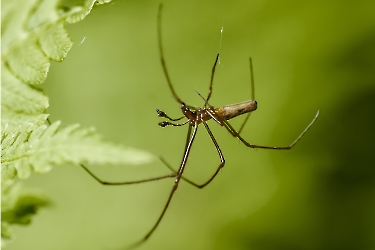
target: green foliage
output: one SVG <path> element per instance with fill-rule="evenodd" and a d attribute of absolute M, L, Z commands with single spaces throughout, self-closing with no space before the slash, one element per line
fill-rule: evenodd
<path fill-rule="evenodd" d="M 45 95 L 41 90 L 27 84 L 25 84 L 18 79 L 11 73 L 7 67 L 2 67 L 2 118 L 1 120 L 2 124 L 2 128 L 6 123 L 11 129 L 21 124 L 33 121 L 34 124 L 37 120 L 39 125 L 44 123 L 47 117 L 45 114 L 43 119 L 38 119 L 39 116 L 45 112 L 48 106 L 48 99 Z"/>
<path fill-rule="evenodd" d="M 80 129 L 78 125 L 72 125 L 59 130 L 58 129 L 60 122 L 56 122 L 49 126 L 45 125 L 38 126 L 31 123 L 17 128 L 8 132 L 7 128 L 3 129 L 2 134 L 2 171 L 3 181 L 11 180 L 15 178 L 24 179 L 29 177 L 32 171 L 39 173 L 45 173 L 49 171 L 51 166 L 66 163 L 94 163 L 103 164 L 107 163 L 118 164 L 137 164 L 149 161 L 151 157 L 147 154 L 136 150 L 122 147 L 106 142 L 102 141 L 100 137 L 94 133 L 94 129 Z"/>
<path fill-rule="evenodd" d="M 46 79 L 50 65 L 50 60 L 63 61 L 72 46 L 72 42 L 65 28 L 65 22 L 72 23 L 82 20 L 96 6 L 110 1 L 96 1 L 90 0 L 72 1 L 44 0 L 40 1 L 20 0 L 8 0 L 2 2 L 1 20 L 2 24 L 2 57 L 1 68 L 2 102 L 1 137 L 2 153 L 1 157 L 2 183 L 2 247 L 13 238 L 10 225 L 15 224 L 29 224 L 33 215 L 37 212 L 39 208 L 49 204 L 48 199 L 44 196 L 21 187 L 19 180 L 28 178 L 33 171 L 39 173 L 47 173 L 53 166 L 66 163 L 75 164 L 85 163 L 108 164 L 141 164 L 151 160 L 152 156 L 146 152 L 113 144 L 102 140 L 99 135 L 95 134 L 93 128 L 85 129 L 73 124 L 59 130 L 60 122 L 56 122 L 49 126 L 45 124 L 49 115 L 45 113 L 49 105 L 48 98 L 39 87 Z"/>
<path fill-rule="evenodd" d="M 26 225 L 31 223 L 31 217 L 36 214 L 39 208 L 44 207 L 50 204 L 49 200 L 43 195 L 38 192 L 22 188 L 22 187 L 19 183 L 15 185 L 11 185 L 7 182 L 9 184 L 2 185 L 2 211 L 1 215 L 2 219 L 1 231 L 2 243 L 2 247 L 6 246 L 14 237 L 10 225 L 13 224 Z"/>

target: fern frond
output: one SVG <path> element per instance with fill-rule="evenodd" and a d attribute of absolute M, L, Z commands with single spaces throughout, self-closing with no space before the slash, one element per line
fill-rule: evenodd
<path fill-rule="evenodd" d="M 65 22 L 74 23 L 79 21 L 89 14 L 94 6 L 110 2 L 110 0 L 80 0 L 76 1 L 64 0 L 2 0 L 1 5 L 1 41 L 2 45 L 1 54 L 1 143 L 2 147 L 1 166 L 2 238 L 2 248 L 14 238 L 11 229 L 12 224 L 27 224 L 39 208 L 48 205 L 48 200 L 38 194 L 19 188 L 19 180 L 27 178 L 32 171 L 44 173 L 50 170 L 52 166 L 66 163 L 77 164 L 81 163 L 112 164 L 140 164 L 151 160 L 153 156 L 142 151 L 117 145 L 104 141 L 91 129 L 83 129 L 76 125 L 68 126 L 59 130 L 60 122 L 56 122 L 50 126 L 45 125 L 47 117 L 46 110 L 49 104 L 47 97 L 39 87 L 44 81 L 48 73 L 50 65 L 50 60 L 63 61 L 72 46 L 72 42 L 65 28 Z"/>
<path fill-rule="evenodd" d="M 65 28 L 65 22 L 73 23 L 81 20 L 90 12 L 94 5 L 102 4 L 110 1 L 96 1 L 92 0 L 78 1 L 42 0 L 40 1 L 20 0 L 4 0 L 2 3 L 2 11 L 1 16 L 2 28 L 1 37 L 2 41 L 1 60 L 2 103 L 2 127 L 6 124 L 11 127 L 19 125 L 34 119 L 45 111 L 48 106 L 48 100 L 44 93 L 32 86 L 39 85 L 45 81 L 50 65 L 50 60 L 62 61 L 65 57 L 72 46 L 72 42 Z M 25 99 L 18 103 L 19 99 Z"/>
<path fill-rule="evenodd" d="M 152 155 L 142 151 L 113 144 L 102 140 L 98 134 L 94 133 L 94 129 L 83 129 L 76 125 L 68 126 L 59 130 L 60 122 L 56 122 L 49 126 L 43 125 L 38 127 L 33 124 L 22 126 L 12 131 L 4 130 L 2 136 L 2 154 L 1 159 L 3 180 L 16 177 L 20 179 L 24 179 L 28 177 L 32 170 L 39 173 L 44 173 L 50 170 L 51 166 L 65 163 L 78 164 L 82 163 L 99 164 L 142 164 L 148 162 L 153 159 Z"/>
<path fill-rule="evenodd" d="M 7 123 L 9 127 L 14 127 L 29 122 L 36 123 L 40 125 L 44 123 L 48 115 L 43 116 L 44 119 L 38 119 L 42 117 L 40 115 L 45 113 L 48 106 L 48 98 L 42 90 L 23 83 L 13 75 L 9 71 L 6 67 L 2 67 L 2 87 L 1 91 L 2 99 L 2 115 L 1 124 L 3 128 Z"/>

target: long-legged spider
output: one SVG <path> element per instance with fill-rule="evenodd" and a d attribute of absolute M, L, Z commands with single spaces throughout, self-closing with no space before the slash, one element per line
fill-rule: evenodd
<path fill-rule="evenodd" d="M 161 65 L 169 87 L 172 93 L 174 98 L 180 105 L 183 115 L 182 117 L 175 119 L 170 118 L 164 111 L 156 110 L 159 117 L 167 118 L 170 121 L 164 121 L 159 123 L 160 127 L 175 126 L 181 126 L 188 125 L 188 130 L 183 159 L 177 172 L 162 158 L 159 159 L 173 172 L 170 174 L 142 180 L 122 182 L 111 182 L 103 181 L 96 176 L 84 166 L 81 165 L 90 175 L 103 185 L 125 185 L 141 183 L 168 178 L 175 178 L 174 184 L 164 207 L 159 217 L 154 225 L 151 229 L 135 246 L 145 241 L 150 237 L 157 227 L 162 219 L 181 180 L 182 179 L 199 188 L 203 188 L 211 182 L 225 165 L 225 158 L 218 144 L 207 123 L 211 119 L 228 130 L 231 135 L 239 139 L 246 146 L 252 148 L 257 148 L 277 150 L 289 150 L 300 140 L 313 124 L 319 115 L 319 110 L 310 123 L 294 142 L 288 146 L 266 146 L 250 144 L 240 134 L 243 128 L 247 122 L 251 112 L 257 110 L 257 103 L 254 97 L 254 82 L 252 62 L 250 57 L 250 65 L 252 96 L 252 100 L 247 101 L 240 103 L 215 108 L 208 103 L 212 94 L 212 90 L 214 75 L 219 56 L 218 54 L 212 69 L 208 95 L 205 99 L 198 91 L 197 94 L 204 100 L 204 104 L 203 108 L 196 107 L 185 104 L 176 93 L 173 86 L 168 73 L 165 61 L 164 56 L 161 38 L 161 19 L 162 5 L 160 5 L 158 12 L 158 41 Z M 197 133 L 200 124 L 203 124 L 217 150 L 221 163 L 211 178 L 204 183 L 199 185 L 182 176 L 184 172 L 191 148 Z M 228 121 L 242 114 L 247 114 L 239 130 L 237 132 Z M 188 119 L 182 123 L 172 123 L 178 121 L 184 118 Z"/>

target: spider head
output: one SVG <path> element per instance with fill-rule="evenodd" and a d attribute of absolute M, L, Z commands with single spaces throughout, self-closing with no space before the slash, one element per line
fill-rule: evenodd
<path fill-rule="evenodd" d="M 195 112 L 192 112 L 186 104 L 182 102 L 180 107 L 184 115 L 190 120 L 195 118 Z"/>

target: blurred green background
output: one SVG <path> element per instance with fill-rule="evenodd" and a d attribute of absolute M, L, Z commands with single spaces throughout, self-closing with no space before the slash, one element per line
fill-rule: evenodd
<path fill-rule="evenodd" d="M 302 140 L 290 151 L 255 150 L 247 148 L 224 129 L 213 122 L 209 124 L 228 162 L 214 182 L 201 191 L 182 182 L 159 228 L 141 249 L 375 249 L 375 14 L 375 1 L 237 1 L 164 1 L 162 32 L 167 66 L 176 91 L 187 104 L 200 106 L 204 103 L 193 90 L 206 94 L 212 66 L 217 53 L 222 54 L 217 68 L 211 105 L 218 106 L 249 100 L 251 96 L 248 57 L 253 58 L 258 110 L 254 113 L 242 134 L 252 144 L 285 146 L 292 142 L 312 119 L 317 111 L 321 109 L 321 116 Z M 84 21 L 67 27 L 75 44 L 63 63 L 53 63 L 44 88 L 50 99 L 51 121 L 62 120 L 64 124 L 80 123 L 83 127 L 94 126 L 107 139 L 164 156 L 176 169 L 181 162 L 187 127 L 160 128 L 157 123 L 163 120 L 156 115 L 156 108 L 178 118 L 182 113 L 169 90 L 160 64 L 157 43 L 156 17 L 159 1 L 118 1 L 93 11 Z M 44 190 L 53 201 L 53 206 L 40 212 L 29 228 L 16 227 L 17 239 L 8 249 L 117 249 L 135 242 L 147 233 L 161 212 L 173 184 L 173 179 L 139 185 L 116 187 L 102 187 L 78 166 L 55 167 L 48 175 L 33 175 L 26 185 Z M 200 127 L 184 175 L 200 183 L 209 178 L 219 164 L 219 157 L 204 128 Z M 169 172 L 159 160 L 145 166 L 89 166 L 93 171 L 106 180 L 121 181 L 158 176 Z M 231 123 L 238 129 L 244 117 L 238 117 Z"/>

